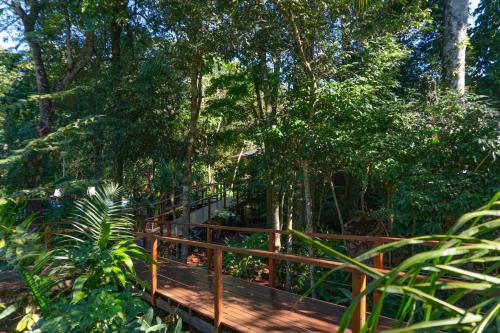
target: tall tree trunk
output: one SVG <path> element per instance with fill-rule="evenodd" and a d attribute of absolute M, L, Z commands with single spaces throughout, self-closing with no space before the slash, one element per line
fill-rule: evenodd
<path fill-rule="evenodd" d="M 308 161 L 304 160 L 302 163 L 303 179 L 304 190 L 305 208 L 305 218 L 306 226 L 305 230 L 308 234 L 314 232 L 313 217 L 312 197 L 311 192 L 311 188 L 309 166 Z M 315 285 L 315 278 L 314 274 L 315 268 L 314 266 L 310 266 L 309 271 L 309 276 L 311 287 Z M 314 257 L 314 249 L 310 245 L 308 249 L 310 257 Z M 316 298 L 316 293 L 314 289 L 311 294 L 312 298 Z"/>
<path fill-rule="evenodd" d="M 192 181 L 191 171 L 192 167 L 192 162 L 194 150 L 194 145 L 198 130 L 197 128 L 202 96 L 202 71 L 203 61 L 200 55 L 195 55 L 191 65 L 191 75 L 190 82 L 191 90 L 190 113 L 190 123 L 187 141 L 186 153 L 183 170 L 182 187 L 183 222 L 190 223 L 190 209 L 189 194 L 191 189 Z M 187 261 L 188 251 L 188 246 L 181 246 L 181 260 L 185 262 Z M 187 237 L 190 230 L 189 226 L 182 226 L 181 231 L 183 237 Z"/>
<path fill-rule="evenodd" d="M 443 67 L 443 78 L 446 83 L 451 89 L 456 91 L 460 94 L 463 94 L 465 89 L 465 75 L 467 36 L 468 0 L 445 0 L 444 21 L 444 30 L 442 55 Z"/>
<path fill-rule="evenodd" d="M 175 210 L 176 205 L 175 201 L 176 193 L 176 177 L 175 166 L 172 173 L 172 187 L 170 197 L 171 206 L 172 210 L 173 221 L 177 220 L 176 219 L 176 208 Z"/>
<path fill-rule="evenodd" d="M 292 182 L 288 191 L 287 224 L 287 230 L 293 229 L 293 220 L 294 216 L 293 211 L 294 207 L 293 202 L 294 204 L 294 191 L 293 182 Z M 286 290 L 290 290 L 292 285 L 291 264 L 288 260 L 286 263 Z M 287 234 L 286 246 L 287 254 L 293 254 L 293 241 L 292 234 Z"/>
<path fill-rule="evenodd" d="M 37 92 L 41 95 L 50 94 L 50 88 L 47 74 L 45 68 L 44 61 L 43 61 L 41 49 L 38 43 L 34 42 L 28 42 L 29 46 L 32 53 L 34 63 L 36 80 L 37 86 Z M 40 115 L 38 136 L 45 136 L 50 132 L 50 128 L 53 120 L 54 112 L 54 104 L 51 98 L 43 98 L 39 100 Z"/>
<path fill-rule="evenodd" d="M 281 230 L 280 215 L 280 202 L 281 202 L 279 193 L 275 188 L 272 189 L 271 206 L 272 224 L 272 228 L 277 230 Z M 281 234 L 276 234 L 275 241 L 275 246 L 278 251 L 280 250 L 281 246 Z"/>

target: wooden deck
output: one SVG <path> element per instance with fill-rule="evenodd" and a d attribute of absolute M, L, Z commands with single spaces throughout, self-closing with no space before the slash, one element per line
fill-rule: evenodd
<path fill-rule="evenodd" d="M 224 327 L 240 332 L 336 332 L 345 307 L 309 298 L 299 302 L 300 296 L 288 292 L 264 286 L 225 275 L 223 279 L 223 316 L 222 323 Z M 159 259 L 157 296 L 165 298 L 187 308 L 203 317 L 214 319 L 214 275 L 208 274 L 206 268 L 192 267 L 166 259 Z M 149 281 L 150 275 L 149 269 L 143 265 L 137 267 L 138 273 L 145 281 Z M 386 318 L 382 318 L 380 328 L 390 328 L 392 321 Z"/>

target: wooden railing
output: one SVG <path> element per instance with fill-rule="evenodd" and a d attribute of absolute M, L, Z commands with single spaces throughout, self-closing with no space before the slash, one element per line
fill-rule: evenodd
<path fill-rule="evenodd" d="M 213 268 L 214 274 L 214 327 L 216 332 L 220 332 L 223 315 L 223 300 L 222 296 L 223 286 L 222 260 L 224 252 L 234 253 L 253 256 L 266 257 L 275 261 L 285 261 L 323 267 L 332 269 L 343 266 L 342 269 L 352 273 L 352 293 L 354 298 L 366 289 L 366 275 L 353 266 L 330 260 L 278 253 L 270 251 L 251 249 L 238 248 L 215 244 L 172 237 L 159 236 L 152 233 L 136 233 L 136 237 L 146 237 L 151 238 L 151 255 L 152 259 L 150 281 L 151 304 L 155 304 L 155 299 L 157 295 L 158 278 L 157 275 L 158 250 L 158 241 L 184 245 L 207 249 L 213 251 L 215 260 Z M 359 333 L 366 320 L 366 296 L 363 296 L 355 310 L 352 318 L 351 329 L 353 333 Z M 378 270 L 384 273 L 385 270 Z"/>
<path fill-rule="evenodd" d="M 202 228 L 206 229 L 206 243 L 213 243 L 213 231 L 218 230 L 222 230 L 235 232 L 252 233 L 264 233 L 268 235 L 268 251 L 272 252 L 276 252 L 275 239 L 278 235 L 290 235 L 289 231 L 285 230 L 262 228 L 237 227 L 206 224 L 192 224 L 188 223 L 162 220 L 158 224 L 160 235 L 163 235 L 166 227 L 166 236 L 170 237 L 174 236 L 172 232 L 172 225 L 184 225 L 193 228 Z M 318 233 L 306 233 L 306 235 L 316 238 L 327 239 L 350 241 L 358 241 L 372 243 L 374 247 L 397 241 L 404 240 L 404 238 L 394 237 L 365 236 L 357 235 L 346 235 Z M 269 258 L 268 264 L 269 274 L 269 286 L 274 287 L 276 284 L 276 263 L 273 258 Z M 373 267 L 379 269 L 384 269 L 384 253 L 379 253 L 373 257 Z M 207 263 L 210 270 L 213 264 L 212 255 L 212 251 L 208 247 L 207 252 Z M 420 246 L 433 246 L 438 243 L 434 241 L 430 241 L 418 244 Z M 378 301 L 380 295 L 377 291 L 374 295 L 374 302 Z M 169 256 L 171 253 L 171 246 L 168 249 Z"/>
<path fill-rule="evenodd" d="M 223 183 L 211 183 L 193 187 L 192 191 L 200 194 L 201 198 L 193 201 L 189 202 L 190 209 L 200 205 L 204 206 L 208 205 L 209 217 L 211 212 L 210 212 L 212 200 L 216 198 L 216 201 L 223 201 L 225 209 L 227 206 L 227 186 Z M 160 205 L 160 213 L 145 219 L 147 221 L 162 219 L 167 216 L 172 214 L 174 210 L 180 209 L 184 208 L 182 202 L 176 205 L 175 200 L 181 198 L 183 194 L 179 194 L 175 196 L 173 206 L 170 198 L 153 203 L 152 205 L 156 206 Z M 238 191 L 233 191 L 236 195 L 236 201 L 238 201 L 239 194 Z"/>
<path fill-rule="evenodd" d="M 150 269 L 151 273 L 150 278 L 151 297 L 150 301 L 154 306 L 158 288 L 158 246 L 160 241 L 168 243 L 167 249 L 170 254 L 172 249 L 171 244 L 181 244 L 206 249 L 209 271 L 214 270 L 214 325 L 216 332 L 220 332 L 223 315 L 223 300 L 222 296 L 223 286 L 222 260 L 224 252 L 268 258 L 269 262 L 269 283 L 271 287 L 275 285 L 275 266 L 277 262 L 282 261 L 322 267 L 331 269 L 340 267 L 352 274 L 352 297 L 354 298 L 366 290 L 367 275 L 354 266 L 331 260 L 300 256 L 291 254 L 277 253 L 274 244 L 274 236 L 279 235 L 288 235 L 290 231 L 260 228 L 235 227 L 203 224 L 194 224 L 170 221 L 162 221 L 159 225 L 160 236 L 156 234 L 157 229 L 150 232 L 138 232 L 134 234 L 138 238 L 151 238 L 151 253 L 152 263 Z M 268 251 L 263 250 L 240 248 L 226 246 L 213 243 L 213 230 L 225 230 L 241 232 L 250 232 L 267 233 L 269 236 Z M 375 246 L 401 240 L 405 238 L 330 234 L 310 233 L 310 236 L 319 238 L 352 241 L 360 241 L 371 242 Z M 172 224 L 189 225 L 194 228 L 207 228 L 207 242 L 172 237 Z M 351 329 L 353 333 L 359 333 L 365 323 L 367 314 L 367 298 L 363 296 L 355 310 L 351 322 Z M 60 223 L 47 223 L 43 225 L 45 237 L 46 247 L 50 248 L 50 239 L 52 234 L 61 234 L 76 231 L 73 229 L 65 229 L 51 230 L 50 227 L 54 225 L 64 225 Z M 383 252 L 373 257 L 373 266 L 375 270 L 384 274 L 389 272 L 383 265 Z M 373 292 L 373 304 L 378 304 L 380 297 L 380 292 Z M 418 245 L 433 246 L 438 242 L 426 242 Z M 165 225 L 167 229 L 167 236 L 162 236 Z M 442 277 L 440 281 L 450 281 Z M 425 278 L 425 276 L 419 276 L 416 278 Z"/>

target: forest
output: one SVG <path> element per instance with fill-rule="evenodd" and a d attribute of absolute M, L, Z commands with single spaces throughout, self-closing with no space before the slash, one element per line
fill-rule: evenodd
<path fill-rule="evenodd" d="M 0 332 L 379 332 L 499 332 L 500 326 L 500 0 L 58 0 L 0 0 Z M 232 317 L 248 310 L 232 310 L 232 288 L 239 283 L 256 294 L 274 288 L 289 304 L 290 315 L 265 313 L 267 296 L 251 296 L 257 310 L 246 319 Z M 214 284 L 193 283 L 195 305 L 187 305 L 161 277 L 179 271 L 208 276 Z M 339 317 L 310 323 L 300 318 L 299 303 L 329 314 L 326 303 L 341 308 Z M 264 325 L 286 321 L 286 329 Z M 213 301 L 203 304 L 204 287 Z"/>

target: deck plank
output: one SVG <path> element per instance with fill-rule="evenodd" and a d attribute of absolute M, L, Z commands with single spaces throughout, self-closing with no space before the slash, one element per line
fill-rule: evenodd
<path fill-rule="evenodd" d="M 336 332 L 345 307 L 327 302 L 307 298 L 301 301 L 299 296 L 288 292 L 246 281 L 226 275 L 224 276 L 223 299 L 224 306 L 222 322 L 224 326 L 242 332 Z M 206 269 L 198 267 L 192 267 L 163 258 L 159 260 L 158 275 L 158 295 L 169 299 L 198 313 L 203 316 L 214 319 L 213 302 L 214 276 L 207 273 Z M 149 268 L 139 264 L 137 268 L 138 273 L 144 280 L 149 281 Z M 391 328 L 392 320 L 385 318 L 381 318 L 380 328 Z"/>

